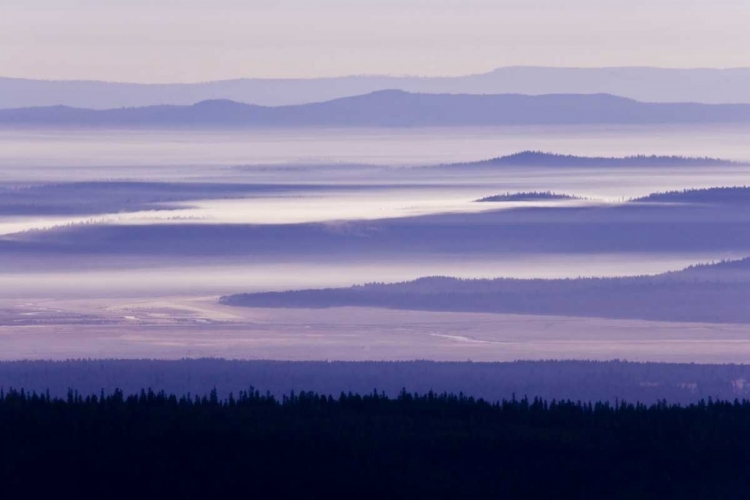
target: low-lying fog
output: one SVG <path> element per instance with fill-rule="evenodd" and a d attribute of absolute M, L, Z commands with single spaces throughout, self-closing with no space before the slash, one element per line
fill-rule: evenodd
<path fill-rule="evenodd" d="M 294 130 L 226 132 L 57 131 L 0 131 L 0 188 L 75 181 L 183 181 L 277 186 L 271 190 L 223 196 L 215 190 L 152 203 L 145 207 L 123 205 L 105 193 L 73 211 L 65 208 L 89 200 L 90 192 L 53 190 L 33 206 L 51 205 L 34 213 L 12 213 L 12 207 L 0 216 L 0 235 L 12 242 L 20 232 L 35 230 L 34 238 L 55 240 L 45 233 L 70 226 L 91 229 L 108 225 L 273 225 L 398 218 L 443 213 L 465 213 L 533 206 L 560 207 L 614 204 L 656 191 L 697 187 L 745 185 L 750 177 L 750 166 L 592 169 L 535 167 L 474 171 L 428 169 L 429 165 L 480 160 L 530 149 L 587 156 L 622 156 L 636 154 L 704 156 L 750 161 L 748 127 L 700 128 L 675 127 L 653 128 L 603 127 L 532 128 L 468 129 Z M 292 230 L 277 241 L 280 251 L 277 260 L 267 247 L 262 259 L 255 259 L 250 241 L 244 258 L 193 255 L 191 259 L 170 257 L 168 250 L 156 255 L 119 253 L 107 259 L 107 254 L 117 243 L 88 248 L 83 254 L 61 252 L 40 257 L 24 250 L 7 254 L 0 268 L 0 283 L 3 296 L 167 294 L 216 294 L 301 287 L 340 286 L 371 281 L 399 281 L 427 275 L 470 277 L 564 277 L 650 274 L 679 269 L 694 263 L 746 256 L 744 247 L 686 248 L 619 252 L 615 249 L 558 252 L 546 247 L 534 252 L 480 252 L 470 255 L 403 255 L 361 256 L 354 246 L 349 256 L 344 248 L 329 259 L 307 257 L 304 245 L 297 248 L 297 259 L 287 250 L 300 244 Z M 501 203 L 476 203 L 477 198 L 516 191 L 551 191 L 581 196 L 589 199 Z"/>
<path fill-rule="evenodd" d="M 121 297 L 189 295 L 220 295 L 224 294 L 326 287 L 341 287 L 372 282 L 401 282 L 425 276 L 448 275 L 463 278 L 511 277 L 516 278 L 557 278 L 633 276 L 680 270 L 695 263 L 744 257 L 738 252 L 676 254 L 514 255 L 480 258 L 459 258 L 404 260 L 324 262 L 289 262 L 214 264 L 187 263 L 177 264 L 170 258 L 153 259 L 149 262 L 133 261 L 122 263 L 125 267 L 119 269 L 111 260 L 100 265 L 93 261 L 90 269 L 56 269 L 42 272 L 29 269 L 0 273 L 0 298 L 105 297 Z"/>
<path fill-rule="evenodd" d="M 185 131 L 70 130 L 66 131 L 0 130 L 0 162 L 5 180 L 12 176 L 35 177 L 36 173 L 26 167 L 66 167 L 64 181 L 72 180 L 70 176 L 102 176 L 101 167 L 123 167 L 117 172 L 127 177 L 154 176 L 178 177 L 192 174 L 190 170 L 171 171 L 170 167 L 209 167 L 245 165 L 334 164 L 407 165 L 414 166 L 471 161 L 505 155 L 525 150 L 537 150 L 584 156 L 622 156 L 642 154 L 722 157 L 733 160 L 750 161 L 748 126 L 676 126 L 642 127 L 613 126 L 569 127 L 527 127 L 347 129 L 343 130 L 293 129 L 197 132 Z M 94 167 L 76 172 L 69 171 L 75 167 Z M 148 167 L 133 172 L 133 167 Z M 150 167 L 161 167 L 157 173 Z"/>

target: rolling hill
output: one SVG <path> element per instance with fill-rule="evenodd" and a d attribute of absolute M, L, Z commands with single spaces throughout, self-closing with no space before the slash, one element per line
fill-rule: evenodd
<path fill-rule="evenodd" d="M 600 157 L 557 154 L 538 151 L 523 151 L 515 154 L 472 162 L 444 165 L 440 168 L 481 168 L 508 167 L 612 167 L 627 167 L 678 166 L 682 167 L 689 166 L 722 166 L 735 165 L 739 163 L 719 158 L 652 155 L 636 155 L 620 157 Z"/>
<path fill-rule="evenodd" d="M 219 299 L 224 305 L 269 308 L 279 307 L 294 308 L 364 307 L 413 310 L 591 317 L 686 322 L 725 323 L 750 323 L 750 310 L 746 307 L 750 294 L 750 258 L 744 260 L 692 267 L 680 272 L 649 276 L 613 278 L 543 279 L 459 279 L 447 277 L 426 277 L 414 281 L 390 284 L 375 283 L 347 288 L 307 290 L 229 295 Z"/>

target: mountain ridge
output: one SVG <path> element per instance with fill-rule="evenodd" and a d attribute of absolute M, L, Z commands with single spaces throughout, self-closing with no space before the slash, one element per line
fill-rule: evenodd
<path fill-rule="evenodd" d="M 155 83 L 107 82 L 92 80 L 40 80 L 25 78 L 0 78 L 0 108 L 11 108 L 60 104 L 100 109 L 161 104 L 176 104 L 185 105 L 212 98 L 224 98 L 257 105 L 284 105 L 309 103 L 362 94 L 389 88 L 425 93 L 457 93 L 480 94 L 520 93 L 537 95 L 555 93 L 609 93 L 648 102 L 750 103 L 750 68 L 681 68 L 623 67 L 579 68 L 524 66 L 499 67 L 487 72 L 460 76 L 414 76 L 358 75 L 317 78 L 238 78 L 226 80 L 183 83 Z"/>
<path fill-rule="evenodd" d="M 271 107 L 241 103 L 224 99 L 206 100 L 187 106 L 169 104 L 143 107 L 127 107 L 103 110 L 77 108 L 61 105 L 0 110 L 0 126 L 27 127 L 63 126 L 96 127 L 209 127 L 389 127 L 559 125 L 591 125 L 618 124 L 641 125 L 686 124 L 750 124 L 750 104 L 702 104 L 690 103 L 662 104 L 646 103 L 608 94 L 548 94 L 535 96 L 519 94 L 424 94 L 388 89 L 361 95 L 308 104 Z"/>

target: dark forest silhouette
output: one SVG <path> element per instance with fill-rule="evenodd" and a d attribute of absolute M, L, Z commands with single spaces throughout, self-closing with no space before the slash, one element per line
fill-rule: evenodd
<path fill-rule="evenodd" d="M 750 484 L 750 402 L 703 401 L 683 408 L 662 402 L 651 406 L 516 398 L 495 403 L 458 394 L 414 394 L 404 390 L 394 399 L 375 391 L 331 397 L 309 392 L 294 393 L 278 398 L 251 388 L 223 399 L 213 390 L 208 396 L 179 396 L 147 390 L 128 396 L 118 390 L 111 394 L 84 395 L 73 392 L 60 399 L 41 394 L 10 390 L 0 394 L 0 480 L 5 495 L 37 496 L 65 492 L 74 496 L 131 498 L 135 497 L 214 498 L 233 495 L 287 498 L 483 498 L 743 498 Z"/>

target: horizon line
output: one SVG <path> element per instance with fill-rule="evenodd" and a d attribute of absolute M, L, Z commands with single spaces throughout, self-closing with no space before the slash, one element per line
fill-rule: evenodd
<path fill-rule="evenodd" d="M 184 81 L 153 82 L 139 81 L 113 80 L 90 78 L 77 78 L 67 79 L 14 76 L 0 75 L 0 80 L 10 80 L 32 82 L 57 83 L 91 83 L 113 85 L 163 86 L 173 86 L 182 85 L 186 86 L 245 81 L 307 81 L 358 78 L 420 79 L 455 79 L 468 78 L 489 75 L 498 71 L 518 69 L 546 70 L 636 70 L 679 71 L 750 71 L 750 66 L 722 67 L 677 67 L 638 65 L 604 66 L 558 66 L 536 65 L 510 65 L 496 67 L 487 71 L 454 75 L 384 74 L 370 73 L 346 74 L 323 76 L 276 77 L 270 76 L 241 76 L 230 78 Z"/>

